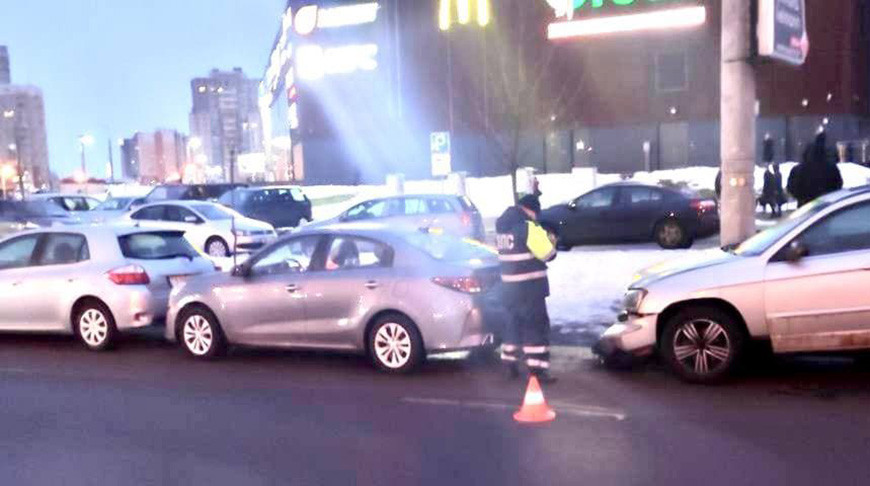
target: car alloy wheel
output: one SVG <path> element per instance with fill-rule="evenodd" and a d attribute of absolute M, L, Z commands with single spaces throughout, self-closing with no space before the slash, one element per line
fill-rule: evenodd
<path fill-rule="evenodd" d="M 88 346 L 93 348 L 97 348 L 104 345 L 109 335 L 109 324 L 105 315 L 95 308 L 91 308 L 83 312 L 79 319 L 79 328 L 81 337 Z"/>
<path fill-rule="evenodd" d="M 112 347 L 116 340 L 117 331 L 115 322 L 110 310 L 103 303 L 93 300 L 82 305 L 77 309 L 73 322 L 76 334 L 83 344 L 85 344 L 90 350 L 99 351 L 106 350 Z"/>
<path fill-rule="evenodd" d="M 659 342 L 661 355 L 675 373 L 686 381 L 696 383 L 712 383 L 725 378 L 740 362 L 747 337 L 745 329 L 739 324 L 739 317 L 714 306 L 699 306 L 684 309 L 668 320 Z"/>
<path fill-rule="evenodd" d="M 376 354 L 381 363 L 385 366 L 392 369 L 398 369 L 407 364 L 411 357 L 412 349 L 412 345 L 410 335 L 401 325 L 394 323 L 386 323 L 378 329 L 374 341 Z"/>
<path fill-rule="evenodd" d="M 403 314 L 393 313 L 380 316 L 373 324 L 368 334 L 368 349 L 370 357 L 375 365 L 383 371 L 391 373 L 406 373 L 417 367 L 425 358 L 424 348 L 421 336 L 415 324 Z"/>
<path fill-rule="evenodd" d="M 668 220 L 659 224 L 656 231 L 656 241 L 662 248 L 671 249 L 680 248 L 685 243 L 685 232 L 679 223 L 674 220 Z"/>
<path fill-rule="evenodd" d="M 731 342 L 726 331 L 718 323 L 708 320 L 693 320 L 682 325 L 677 331 L 674 337 L 673 344 L 674 355 L 677 361 L 688 370 L 698 375 L 716 374 L 728 365 L 731 354 Z"/>
<path fill-rule="evenodd" d="M 189 352 L 198 357 L 206 356 L 212 349 L 215 343 L 215 334 L 210 323 L 201 314 L 193 314 L 185 320 L 183 328 L 183 337 L 184 343 Z"/>
<path fill-rule="evenodd" d="M 209 256 L 214 257 L 225 257 L 229 256 L 229 250 L 227 244 L 218 238 L 213 238 L 207 243 L 206 248 L 206 252 Z"/>

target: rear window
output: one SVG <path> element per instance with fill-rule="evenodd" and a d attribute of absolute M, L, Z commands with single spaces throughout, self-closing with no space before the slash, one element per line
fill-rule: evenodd
<path fill-rule="evenodd" d="M 184 237 L 182 232 L 148 232 L 146 233 L 138 233 L 121 236 L 118 239 L 122 253 L 126 258 L 150 260 L 168 259 L 182 257 L 194 258 L 200 256 Z"/>
<path fill-rule="evenodd" d="M 145 198 L 149 201 L 176 200 L 181 199 L 185 194 L 187 190 L 187 186 L 159 186 L 154 188 L 150 194 Z"/>
<path fill-rule="evenodd" d="M 497 251 L 477 241 L 467 238 L 460 238 L 447 235 L 421 232 L 410 234 L 405 238 L 408 243 L 426 253 L 437 260 L 449 262 L 457 262 L 473 260 L 486 260 L 495 258 Z"/>

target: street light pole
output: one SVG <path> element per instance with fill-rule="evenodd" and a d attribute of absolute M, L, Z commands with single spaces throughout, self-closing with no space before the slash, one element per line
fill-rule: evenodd
<path fill-rule="evenodd" d="M 754 177 L 756 145 L 756 80 L 753 62 L 752 9 L 755 3 L 751 0 L 730 0 L 722 3 L 721 74 L 721 166 L 722 173 L 721 218 L 721 244 L 726 245 L 740 243 L 754 234 L 756 230 L 755 217 L 756 200 L 754 190 Z"/>

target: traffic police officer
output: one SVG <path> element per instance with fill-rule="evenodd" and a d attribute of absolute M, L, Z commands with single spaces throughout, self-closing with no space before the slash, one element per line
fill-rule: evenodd
<path fill-rule="evenodd" d="M 519 363 L 522 358 L 530 372 L 546 383 L 556 381 L 549 373 L 549 336 L 550 326 L 545 300 L 549 293 L 546 263 L 556 257 L 556 248 L 552 236 L 536 222 L 541 209 L 540 203 L 536 195 L 527 195 L 520 199 L 519 204 L 507 209 L 496 221 L 497 242 L 506 307 L 510 316 L 503 337 L 502 360 L 507 364 L 510 378 L 519 377 Z"/>

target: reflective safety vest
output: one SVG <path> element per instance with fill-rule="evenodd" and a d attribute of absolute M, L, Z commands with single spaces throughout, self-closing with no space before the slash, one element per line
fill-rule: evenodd
<path fill-rule="evenodd" d="M 545 298 L 549 293 L 546 262 L 556 257 L 556 249 L 547 232 L 536 222 L 530 219 L 519 208 L 509 208 L 497 222 L 497 232 L 496 241 L 499 254 L 502 281 L 508 289 L 531 295 L 542 294 Z"/>

